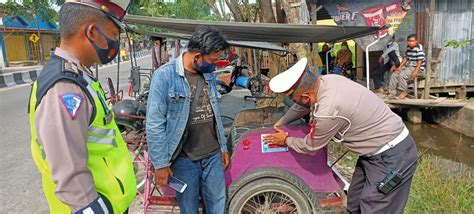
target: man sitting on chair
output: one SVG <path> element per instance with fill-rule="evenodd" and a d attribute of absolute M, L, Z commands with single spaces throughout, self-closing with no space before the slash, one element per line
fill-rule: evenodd
<path fill-rule="evenodd" d="M 404 58 L 400 66 L 396 68 L 392 75 L 390 79 L 389 88 L 389 99 L 403 99 L 408 95 L 407 91 L 408 87 L 407 81 L 411 78 L 412 80 L 421 75 L 424 75 L 425 65 L 425 54 L 422 47 L 418 42 L 416 38 L 416 34 L 411 34 L 407 36 L 407 50 Z M 400 94 L 397 96 L 399 90 Z"/>

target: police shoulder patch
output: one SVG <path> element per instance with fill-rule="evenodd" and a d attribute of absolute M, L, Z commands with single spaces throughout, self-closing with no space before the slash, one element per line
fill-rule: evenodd
<path fill-rule="evenodd" d="M 71 93 L 67 93 L 65 94 L 59 96 L 59 97 L 63 105 L 66 109 L 72 121 L 73 120 L 74 120 L 77 113 L 82 103 L 83 99 L 79 94 Z"/>

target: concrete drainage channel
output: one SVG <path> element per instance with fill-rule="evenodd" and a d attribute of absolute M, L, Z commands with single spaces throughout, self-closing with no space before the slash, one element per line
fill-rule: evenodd
<path fill-rule="evenodd" d="M 28 83 L 31 83 L 36 80 L 39 74 L 40 71 L 41 73 L 41 68 L 39 69 L 32 70 L 26 71 L 15 72 L 4 74 L 0 74 L 0 88 L 4 88 L 11 87 Z M 150 55 L 151 51 L 141 51 L 136 53 L 136 57 L 143 57 L 149 55 Z M 121 61 L 122 62 L 129 61 L 130 57 L 130 56 L 126 55 L 128 56 L 122 56 Z M 117 57 L 114 61 L 105 65 L 101 65 L 98 67 L 115 64 L 119 61 L 118 60 Z"/>

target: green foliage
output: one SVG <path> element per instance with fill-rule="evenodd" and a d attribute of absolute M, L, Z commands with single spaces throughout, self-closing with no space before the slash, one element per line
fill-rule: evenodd
<path fill-rule="evenodd" d="M 444 40 L 443 43 L 445 43 L 445 47 L 453 47 L 451 48 L 465 47 L 471 44 L 472 41 L 474 41 L 474 39 L 470 39 L 472 40 L 463 40 L 461 41 L 457 40 L 453 40 L 447 41 L 449 40 Z"/>
<path fill-rule="evenodd" d="M 210 16 L 210 10 L 208 4 L 206 0 L 177 0 L 173 2 L 164 2 L 153 0 L 136 0 L 131 6 L 129 13 L 134 15 L 138 15 L 156 17 L 178 18 L 182 19 L 205 20 L 215 20 L 218 18 Z"/>
<path fill-rule="evenodd" d="M 186 19 L 198 20 L 215 21 L 220 20 L 220 18 L 210 14 L 209 6 L 206 0 L 177 0 L 174 2 L 164 2 L 153 0 L 137 0 L 132 3 L 129 10 L 129 14 L 144 16 L 155 17 L 173 18 Z M 141 25 L 136 25 L 135 27 L 141 30 L 148 31 L 162 31 L 153 27 Z"/>
<path fill-rule="evenodd" d="M 23 0 L 21 1 L 9 0 L 4 3 L 0 3 L 0 10 L 5 10 L 9 11 L 8 16 L 13 17 L 21 16 L 26 18 L 31 21 L 36 14 L 45 20 L 52 20 L 57 21 L 58 15 L 57 11 L 54 9 L 58 6 L 64 3 L 64 0 Z"/>
<path fill-rule="evenodd" d="M 417 169 L 413 177 L 409 198 L 404 213 L 474 213 L 474 179 L 473 168 L 462 164 L 446 160 L 433 155 L 424 155 L 418 164 Z M 336 164 L 336 168 L 349 180 L 351 180 L 356 161 L 358 156 L 350 152 Z M 330 143 L 328 148 L 330 163 L 332 163 L 347 150 L 340 143 Z"/>
<path fill-rule="evenodd" d="M 473 181 L 474 177 L 471 169 L 464 165 L 457 163 L 443 161 L 438 157 L 426 155 L 420 162 L 412 182 L 410 196 L 405 211 L 407 213 L 474 213 L 474 185 Z"/>

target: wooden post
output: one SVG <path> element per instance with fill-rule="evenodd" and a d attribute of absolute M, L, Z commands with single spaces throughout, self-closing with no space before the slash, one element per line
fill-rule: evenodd
<path fill-rule="evenodd" d="M 431 0 L 429 12 L 429 22 L 428 39 L 427 43 L 428 49 L 427 47 L 426 66 L 426 75 L 424 89 L 423 99 L 429 99 L 431 83 L 431 79 L 432 71 L 431 67 L 433 44 L 433 31 L 434 25 L 435 5 L 436 4 L 435 0 Z"/>

